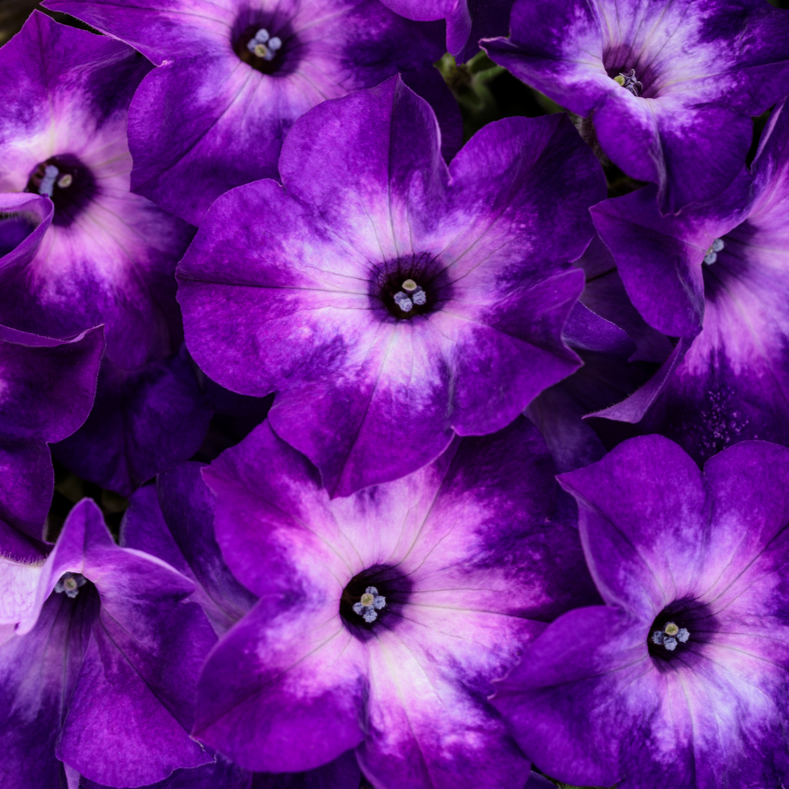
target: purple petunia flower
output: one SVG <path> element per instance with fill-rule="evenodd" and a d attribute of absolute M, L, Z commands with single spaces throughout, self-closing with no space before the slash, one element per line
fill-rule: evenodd
<path fill-rule="evenodd" d="M 4 98 L 0 122 L 0 192 L 33 192 L 51 200 L 53 210 L 29 236 L 26 254 L 4 262 L 0 271 L 0 322 L 20 330 L 64 339 L 104 322 L 108 357 L 127 370 L 171 353 L 181 331 L 172 277 L 176 263 L 191 237 L 192 230 L 145 199 L 129 192 L 129 174 L 132 164 L 126 141 L 127 108 L 133 92 L 150 67 L 140 55 L 119 42 L 60 24 L 35 11 L 18 35 L 0 49 L 0 94 Z"/>
<path fill-rule="evenodd" d="M 206 663 L 199 684 L 195 736 L 248 769 L 291 772 L 313 768 L 354 747 L 361 768 L 376 787 L 447 787 L 452 789 L 513 786 L 526 777 L 527 766 L 486 701 L 491 680 L 504 674 L 546 622 L 591 594 L 575 529 L 550 521 L 557 497 L 552 463 L 537 430 L 522 416 L 498 435 L 456 441 L 436 462 L 404 479 L 371 488 L 344 499 L 330 499 L 312 465 L 264 424 L 202 472 L 215 497 L 215 532 L 224 557 L 235 576 L 261 599 L 220 641 Z"/>
<path fill-rule="evenodd" d="M 112 0 L 49 0 L 47 7 L 71 14 L 137 48 L 158 66 L 139 87 L 130 115 L 129 139 L 136 166 L 131 176 L 133 189 L 193 224 L 199 224 L 214 199 L 233 187 L 277 174 L 277 163 L 283 138 L 294 120 L 320 102 L 377 84 L 396 73 L 428 68 L 442 55 L 444 30 L 441 24 L 422 25 L 402 19 L 376 0 L 267 0 L 253 4 L 246 0 Z"/>
<path fill-rule="evenodd" d="M 676 212 L 686 204 L 713 199 L 729 185 L 743 166 L 752 135 L 752 119 L 789 93 L 789 12 L 776 10 L 763 0 L 517 0 L 512 10 L 511 38 L 483 42 L 491 57 L 520 78 L 591 123 L 597 141 L 612 161 L 633 178 L 657 184 L 660 208 L 663 213 Z"/>
<path fill-rule="evenodd" d="M 148 553 L 166 562 L 194 583 L 196 589 L 189 600 L 200 604 L 217 634 L 222 635 L 255 605 L 257 598 L 234 578 L 223 559 L 214 535 L 214 499 L 203 480 L 200 463 L 185 463 L 157 477 L 156 486 L 144 486 L 132 496 L 121 527 L 121 545 Z M 214 764 L 177 772 L 155 789 L 358 789 L 361 773 L 351 752 L 326 765 L 304 773 L 279 775 L 257 774 L 227 765 L 221 758 Z M 89 781 L 84 789 L 95 789 Z"/>
<path fill-rule="evenodd" d="M 5 626 L 17 619 L 16 631 L 0 647 L 0 696 L 4 700 L 0 718 L 0 747 L 3 753 L 0 775 L 11 776 L 19 789 L 63 786 L 64 770 L 113 787 L 143 786 L 166 778 L 174 769 L 195 767 L 213 760 L 188 734 L 194 714 L 195 685 L 201 664 L 216 638 L 199 605 L 183 600 L 194 591 L 194 584 L 167 564 L 142 552 L 116 547 L 94 502 L 85 499 L 71 511 L 56 545 L 43 565 L 2 567 L 3 606 L 15 605 L 0 616 Z"/>
<path fill-rule="evenodd" d="M 494 433 L 513 420 L 536 395 L 580 366 L 576 355 L 563 344 L 560 330 L 583 287 L 583 274 L 568 263 L 582 253 L 593 233 L 587 208 L 602 197 L 605 188 L 599 165 L 565 117 L 513 118 L 489 125 L 474 136 L 447 168 L 439 153 L 436 119 L 429 106 L 395 77 L 372 90 L 320 105 L 295 123 L 285 143 L 279 166 L 285 186 L 265 180 L 233 190 L 215 203 L 178 270 L 188 348 L 203 371 L 223 386 L 250 396 L 278 392 L 269 416 L 272 429 L 316 464 L 331 495 L 342 495 L 413 472 L 439 455 L 455 435 Z"/>
<path fill-rule="evenodd" d="M 483 38 L 505 35 L 509 32 L 510 13 L 513 5 L 513 0 L 380 0 L 389 8 L 407 18 L 420 21 L 446 19 L 447 30 L 446 39 L 447 50 L 455 56 L 459 63 L 473 57 L 479 50 L 478 42 Z"/>
<path fill-rule="evenodd" d="M 656 379 L 629 399 L 596 415 L 635 424 L 632 429 L 640 433 L 659 432 L 672 437 L 700 462 L 734 442 L 758 438 L 789 444 L 789 408 L 786 397 L 789 390 L 787 300 L 789 289 L 789 218 L 785 209 L 789 194 L 789 105 L 775 109 L 750 173 L 744 170 L 720 198 L 699 209 L 689 210 L 675 217 L 660 217 L 654 205 L 655 189 L 650 187 L 596 206 L 592 212 L 600 233 L 612 252 L 629 295 L 650 323 L 669 334 L 684 336 Z M 600 430 L 631 429 L 609 423 Z"/>
<path fill-rule="evenodd" d="M 660 436 L 646 436 L 627 441 L 593 466 L 560 476 L 561 483 L 579 502 L 581 538 L 592 575 L 607 606 L 577 609 L 557 619 L 531 646 L 520 665 L 498 686 L 493 703 L 505 716 L 521 746 L 546 773 L 573 784 L 644 788 L 733 789 L 782 786 L 789 775 L 786 734 L 789 717 L 786 676 L 789 665 L 789 629 L 786 616 L 789 593 L 785 570 L 789 556 L 789 450 L 773 444 L 749 441 L 726 450 L 708 461 L 703 472 L 676 444 Z"/>

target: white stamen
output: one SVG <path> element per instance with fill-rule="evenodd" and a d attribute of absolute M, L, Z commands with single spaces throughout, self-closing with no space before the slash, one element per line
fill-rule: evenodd
<path fill-rule="evenodd" d="M 282 40 L 278 37 L 270 37 L 269 32 L 265 29 L 260 29 L 248 43 L 247 46 L 248 50 L 253 53 L 256 57 L 269 61 L 273 60 L 277 51 L 282 47 Z"/>
<path fill-rule="evenodd" d="M 406 279 L 402 284 L 403 290 L 410 293 L 416 291 L 419 287 L 416 282 L 412 279 Z"/>
<path fill-rule="evenodd" d="M 394 300 L 398 307 L 404 312 L 409 312 L 413 309 L 413 304 L 410 298 L 406 294 L 400 291 L 394 295 Z"/>
<path fill-rule="evenodd" d="M 67 173 L 60 177 L 60 178 L 57 182 L 57 186 L 61 188 L 67 188 L 71 186 L 73 182 L 73 175 Z"/>
<path fill-rule="evenodd" d="M 673 652 L 677 647 L 679 643 L 685 643 L 689 640 L 690 632 L 685 628 L 680 628 L 674 621 L 670 621 L 664 624 L 663 630 L 659 630 L 653 631 L 650 638 L 652 642 L 657 645 L 664 646 L 666 650 Z"/>
<path fill-rule="evenodd" d="M 377 611 L 383 609 L 386 604 L 386 600 L 384 596 L 378 595 L 377 588 L 371 586 L 366 588 L 365 592 L 361 597 L 361 601 L 354 603 L 353 610 L 356 614 L 362 616 L 365 622 L 370 623 L 374 622 L 378 617 Z"/>
<path fill-rule="evenodd" d="M 78 590 L 87 583 L 87 579 L 80 573 L 65 572 L 61 577 L 56 584 L 54 590 L 57 593 L 64 593 L 70 598 L 75 598 L 78 594 Z"/>
<path fill-rule="evenodd" d="M 725 245 L 722 239 L 719 238 L 714 240 L 705 255 L 703 262 L 708 265 L 711 265 L 715 263 L 717 259 L 718 253 L 724 249 Z"/>
<path fill-rule="evenodd" d="M 426 294 L 421 288 L 417 288 L 417 290 L 410 296 L 414 304 L 422 306 L 426 303 Z"/>
<path fill-rule="evenodd" d="M 45 195 L 51 198 L 53 193 L 55 182 L 59 174 L 59 171 L 57 167 L 53 165 L 47 165 L 45 169 L 45 173 L 39 187 L 39 195 Z"/>

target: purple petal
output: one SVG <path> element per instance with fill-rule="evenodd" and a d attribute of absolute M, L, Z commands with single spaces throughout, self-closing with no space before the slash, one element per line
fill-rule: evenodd
<path fill-rule="evenodd" d="M 118 368 L 107 358 L 102 364 L 95 406 L 84 426 L 69 438 L 59 443 L 54 449 L 57 458 L 68 468 L 87 480 L 126 496 L 157 473 L 170 468 L 192 456 L 201 447 L 212 413 L 200 389 L 193 366 L 183 348 L 180 353 L 167 359 L 148 363 L 142 370 L 128 371 Z"/>
<path fill-rule="evenodd" d="M 438 786 L 508 785 L 524 772 L 524 763 L 485 701 L 492 679 L 505 675 L 547 620 L 595 595 L 585 571 L 575 529 L 552 521 L 555 493 L 552 463 L 536 430 L 523 417 L 493 437 L 454 441 L 452 447 L 431 465 L 410 476 L 342 498 L 330 499 L 311 464 L 263 425 L 202 472 L 217 499 L 215 529 L 226 560 L 238 578 L 262 597 L 257 607 L 224 637 L 207 662 L 200 685 L 198 736 L 251 769 L 304 770 L 363 740 L 358 720 L 368 718 L 370 728 L 359 753 L 364 772 L 382 787 L 422 785 L 424 774 L 432 775 Z M 397 567 L 410 584 L 405 604 L 391 597 L 379 635 L 369 641 L 360 640 L 344 625 L 339 606 L 344 586 L 359 573 L 378 565 Z"/>
<path fill-rule="evenodd" d="M 257 774 L 253 779 L 252 789 L 359 789 L 361 776 L 354 751 L 349 751 L 328 764 L 311 771 L 294 774 Z"/>
<path fill-rule="evenodd" d="M 367 661 L 363 645 L 346 630 L 336 614 L 337 601 L 321 602 L 319 589 L 304 588 L 305 578 L 294 577 L 292 601 L 284 597 L 262 601 L 223 638 L 205 665 L 200 679 L 194 736 L 223 753 L 246 769 L 285 772 L 311 770 L 337 757 L 363 740 L 364 701 L 367 694 Z"/>
<path fill-rule="evenodd" d="M 687 0 L 629 4 L 615 0 L 561 0 L 544 7 L 525 0 L 517 0 L 512 10 L 510 39 L 493 39 L 484 43 L 491 57 L 520 78 L 582 117 L 610 159 L 630 176 L 657 184 L 661 212 L 675 213 L 688 203 L 700 203 L 714 198 L 729 185 L 743 165 L 751 136 L 750 116 L 760 114 L 789 90 L 788 46 L 789 15 L 755 0 L 734 4 L 722 1 L 699 4 Z M 639 85 L 632 90 L 616 83 L 615 78 L 632 70 Z"/>
<path fill-rule="evenodd" d="M 280 147 L 287 130 L 298 117 L 320 102 L 377 84 L 396 73 L 428 68 L 441 56 L 441 25 L 417 25 L 396 15 L 374 0 L 292 0 L 260 12 L 239 1 L 225 4 L 151 1 L 131 7 L 121 3 L 57 1 L 49 3 L 51 8 L 72 13 L 101 30 L 135 45 L 159 65 L 140 86 L 130 112 L 129 140 L 134 159 L 133 188 L 184 219 L 198 225 L 214 199 L 233 187 L 266 177 L 276 177 Z M 264 28 L 284 41 L 275 61 L 277 72 L 265 75 L 240 59 L 234 50 L 249 26 Z"/>
<path fill-rule="evenodd" d="M 159 476 L 156 487 L 144 486 L 135 493 L 124 516 L 121 533 L 121 544 L 153 555 L 165 561 L 194 582 L 197 588 L 192 598 L 201 605 L 218 633 L 224 632 L 254 605 L 255 598 L 237 582 L 228 569 L 221 555 L 213 534 L 213 498 L 202 480 L 200 463 L 187 463 Z"/>
<path fill-rule="evenodd" d="M 560 476 L 561 485 L 576 497 L 579 505 L 579 526 L 593 577 L 606 603 L 619 605 L 634 615 L 650 621 L 668 604 L 684 595 L 692 596 L 697 593 L 708 519 L 707 496 L 698 467 L 676 444 L 660 436 L 646 436 L 629 441 L 617 447 L 598 463 Z M 656 468 L 661 469 L 660 478 L 655 478 Z"/>
<path fill-rule="evenodd" d="M 84 422 L 92 407 L 99 364 L 104 344 L 103 334 L 100 329 L 89 331 L 69 340 L 54 340 L 0 327 L 0 367 L 3 383 L 2 401 L 0 405 L 0 465 L 4 472 L 0 477 L 0 546 L 5 555 L 33 559 L 41 555 L 44 522 L 51 500 L 54 482 L 50 453 L 46 443 L 60 440 L 72 433 Z"/>

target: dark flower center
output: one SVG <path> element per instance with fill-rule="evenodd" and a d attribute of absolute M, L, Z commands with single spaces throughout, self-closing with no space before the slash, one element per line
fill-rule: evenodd
<path fill-rule="evenodd" d="M 76 157 L 70 154 L 65 154 L 53 157 L 37 165 L 30 177 L 25 191 L 50 197 L 54 205 L 53 224 L 60 226 L 69 226 L 95 197 L 98 191 L 96 181 L 90 170 Z"/>
<path fill-rule="evenodd" d="M 407 603 L 412 587 L 411 579 L 394 565 L 375 565 L 356 575 L 345 587 L 340 602 L 340 615 L 349 631 L 359 639 L 366 640 L 371 637 L 376 629 L 382 627 L 389 629 L 396 625 L 400 618 L 403 605 Z"/>
<path fill-rule="evenodd" d="M 235 36 L 233 47 L 239 58 L 256 70 L 267 75 L 282 75 L 293 70 L 295 43 L 294 33 L 288 26 L 274 25 L 264 22 L 255 22 L 244 27 L 239 35 Z"/>
<path fill-rule="evenodd" d="M 425 254 L 401 259 L 382 265 L 376 272 L 372 283 L 371 294 L 391 317 L 401 320 L 408 320 L 434 312 L 439 309 L 449 298 L 451 287 L 446 269 L 428 255 Z"/>
<path fill-rule="evenodd" d="M 698 648 L 709 640 L 710 636 L 717 628 L 715 619 L 708 607 L 694 600 L 680 600 L 668 606 L 654 619 L 647 636 L 648 653 L 662 664 L 669 663 L 677 658 L 687 659 L 694 652 L 698 652 Z"/>
<path fill-rule="evenodd" d="M 635 69 L 630 69 L 629 73 L 619 73 L 613 80 L 623 87 L 635 96 L 640 96 L 643 89 L 643 84 L 637 79 Z"/>

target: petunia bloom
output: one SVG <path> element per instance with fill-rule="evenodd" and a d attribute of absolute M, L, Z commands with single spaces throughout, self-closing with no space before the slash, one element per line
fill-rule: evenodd
<path fill-rule="evenodd" d="M 560 482 L 578 501 L 581 538 L 591 573 L 606 605 L 578 609 L 561 616 L 536 639 L 517 668 L 497 688 L 493 702 L 508 721 L 519 744 L 543 772 L 571 784 L 663 789 L 669 785 L 691 789 L 733 789 L 782 786 L 789 776 L 786 736 L 789 716 L 786 676 L 789 665 L 788 587 L 785 570 L 789 556 L 789 449 L 764 442 L 744 442 L 713 457 L 702 470 L 676 444 L 661 436 L 645 436 L 623 443 L 595 465 L 559 476 Z"/>
<path fill-rule="evenodd" d="M 312 465 L 263 424 L 202 472 L 215 497 L 215 532 L 224 557 L 235 576 L 261 599 L 221 640 L 208 659 L 200 678 L 194 736 L 248 769 L 289 772 L 314 768 L 353 748 L 363 772 L 378 789 L 477 789 L 519 785 L 529 769 L 486 700 L 492 680 L 505 674 L 548 621 L 591 594 L 575 528 L 551 522 L 557 492 L 549 454 L 536 429 L 523 417 L 495 436 L 457 440 L 436 462 L 408 477 L 340 499 L 330 499 Z M 371 596 L 376 617 L 367 614 Z"/>
<path fill-rule="evenodd" d="M 197 674 L 216 638 L 201 608 L 186 599 L 195 589 L 191 581 L 157 558 L 115 545 L 96 504 L 85 499 L 70 512 L 56 545 L 43 565 L 18 567 L 3 559 L 2 577 L 4 609 L 23 589 L 24 595 L 15 607 L 19 615 L 14 633 L 0 647 L 0 745 L 3 755 L 0 772 L 21 789 L 66 786 L 66 778 L 78 773 L 97 783 L 115 787 L 144 786 L 167 778 L 175 769 L 198 767 L 214 759 L 187 735 L 193 720 Z M 9 615 L 3 611 L 0 622 L 9 624 Z"/>
<path fill-rule="evenodd" d="M 35 248 L 11 260 L 3 259 L 0 271 L 0 322 L 15 329 L 64 339 L 104 323 L 108 357 L 127 370 L 176 351 L 181 331 L 172 273 L 191 236 L 192 230 L 142 197 L 129 193 L 129 175 L 132 163 L 126 140 L 127 111 L 131 96 L 150 67 L 140 55 L 122 43 L 59 23 L 35 11 L 18 35 L 0 49 L 0 94 L 4 98 L 0 120 L 0 192 L 31 192 L 50 199 L 53 210 L 28 238 Z"/>
<path fill-rule="evenodd" d="M 512 10 L 510 39 L 494 39 L 482 43 L 491 57 L 521 79 L 584 118 L 609 159 L 634 179 L 657 184 L 660 211 L 673 214 L 685 205 L 715 198 L 731 183 L 743 165 L 752 137 L 752 119 L 789 94 L 789 12 L 775 9 L 763 0 L 554 0 L 517 0 Z"/>
<path fill-rule="evenodd" d="M 200 604 L 217 634 L 222 635 L 253 607 L 258 598 L 234 578 L 222 556 L 214 535 L 214 501 L 201 475 L 202 464 L 190 462 L 159 475 L 155 485 L 144 486 L 132 496 L 121 527 L 121 545 L 150 554 L 166 562 L 196 584 L 190 601 Z M 351 752 L 326 765 L 300 774 L 257 774 L 227 765 L 219 756 L 216 763 L 188 770 L 180 770 L 155 789 L 358 789 L 361 775 Z M 84 789 L 104 789 L 87 781 Z"/>
<path fill-rule="evenodd" d="M 608 433 L 619 426 L 639 433 L 660 432 L 680 443 L 699 463 L 731 444 L 748 439 L 765 439 L 789 445 L 789 374 L 787 296 L 789 289 L 789 218 L 785 209 L 789 194 L 789 107 L 785 103 L 775 109 L 750 172 L 744 171 L 720 197 L 702 208 L 690 209 L 675 217 L 661 217 L 654 205 L 654 186 L 594 206 L 592 215 L 602 237 L 612 252 L 623 281 L 635 305 L 654 327 L 683 338 L 655 381 L 629 399 L 596 415 L 634 425 L 598 425 Z"/>
<path fill-rule="evenodd" d="M 49 0 L 48 8 L 64 11 L 132 45 L 158 66 L 143 82 L 136 95 L 130 115 L 129 140 L 135 163 L 131 188 L 193 224 L 199 224 L 212 202 L 230 188 L 266 177 L 276 177 L 280 149 L 287 130 L 298 117 L 322 101 L 375 85 L 397 73 L 426 69 L 443 54 L 443 24 L 417 24 L 401 18 L 376 0 L 265 0 L 253 4 L 244 0 Z"/>
<path fill-rule="evenodd" d="M 512 421 L 536 395 L 580 366 L 577 356 L 561 341 L 562 327 L 583 286 L 583 274 L 568 263 L 582 253 L 593 233 L 587 208 L 604 196 L 602 169 L 565 117 L 511 118 L 487 126 L 471 139 L 447 168 L 440 155 L 436 119 L 429 106 L 395 77 L 376 88 L 320 105 L 298 120 L 287 137 L 279 165 L 284 185 L 265 180 L 237 188 L 216 201 L 179 267 L 179 293 L 188 348 L 204 372 L 228 389 L 248 395 L 278 394 L 268 417 L 274 431 L 316 464 L 331 495 L 342 495 L 408 474 L 434 459 L 456 435 L 493 433 Z"/>

